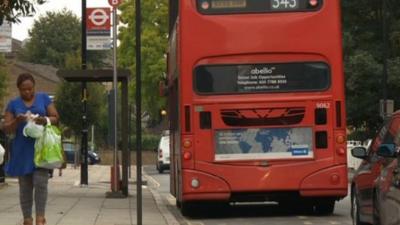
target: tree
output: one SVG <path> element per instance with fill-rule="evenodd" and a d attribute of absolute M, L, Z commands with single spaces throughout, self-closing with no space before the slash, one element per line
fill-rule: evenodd
<path fill-rule="evenodd" d="M 60 121 L 67 126 L 73 130 L 75 134 L 79 134 L 83 127 L 81 115 L 82 115 L 81 96 L 81 87 L 80 83 L 74 83 L 64 82 L 57 91 L 55 103 L 60 114 Z M 106 95 L 104 87 L 100 84 L 89 83 L 88 86 L 87 117 L 87 124 L 91 124 L 102 129 L 102 133 L 97 132 L 96 137 L 100 138 L 97 140 L 106 140 L 106 134 L 104 134 L 104 128 L 102 128 L 108 124 L 103 122 L 106 118 L 107 110 L 108 109 L 104 106 L 106 101 Z"/>
<path fill-rule="evenodd" d="M 45 16 L 41 17 L 37 20 L 35 20 L 33 27 L 29 32 L 30 39 L 23 49 L 22 55 L 22 59 L 33 63 L 44 64 L 48 64 L 60 68 L 65 67 L 65 60 L 67 55 L 80 49 L 80 36 L 81 32 L 80 27 L 80 20 L 70 11 L 64 10 L 60 12 L 47 12 Z"/>
<path fill-rule="evenodd" d="M 46 15 L 41 17 L 35 21 L 33 27 L 29 32 L 30 39 L 22 51 L 20 57 L 23 60 L 35 63 L 52 65 L 58 68 L 65 68 L 67 58 L 73 55 L 80 55 L 81 47 L 81 20 L 69 10 L 64 9 L 60 12 L 47 12 Z M 87 60 L 90 65 L 88 67 L 99 67 L 104 65 L 103 61 L 107 55 L 107 52 L 101 51 L 89 51 Z"/>
<path fill-rule="evenodd" d="M 168 7 L 167 0 L 148 0 L 142 2 L 142 75 L 142 82 L 143 110 L 150 114 L 151 121 L 155 123 L 160 121 L 160 116 L 159 112 L 161 108 L 165 108 L 165 100 L 158 95 L 158 86 L 159 82 L 163 77 L 166 67 L 165 63 L 166 59 L 165 55 L 167 46 L 168 36 L 167 17 L 168 19 Z M 120 33 L 119 38 L 120 42 L 119 51 L 119 65 L 125 68 L 129 68 L 135 75 L 136 68 L 135 61 L 135 35 L 135 9 L 132 0 L 127 0 L 120 7 L 121 13 L 121 22 L 128 26 L 120 27 Z M 136 82 L 131 82 L 130 86 L 131 100 L 135 99 L 134 97 Z"/>
<path fill-rule="evenodd" d="M 343 11 L 344 45 L 344 56 L 346 79 L 347 113 L 348 125 L 355 127 L 359 131 L 363 131 L 366 136 L 371 136 L 378 128 L 383 120 L 379 115 L 379 100 L 383 98 L 383 35 L 382 22 L 384 15 L 386 15 L 388 27 L 389 46 L 388 59 L 388 99 L 395 99 L 395 109 L 399 108 L 400 104 L 400 99 L 396 92 L 400 87 L 400 80 L 398 76 L 400 72 L 400 7 L 394 0 L 386 0 L 387 8 L 383 11 L 382 4 L 382 0 L 361 0 L 357 1 L 345 0 L 342 3 Z"/>
<path fill-rule="evenodd" d="M 42 4 L 46 2 L 46 0 L 3 0 L 0 4 L 0 24 L 2 24 L 4 19 L 5 19 L 12 22 L 18 22 L 19 20 L 18 18 L 22 16 L 32 16 L 35 12 L 34 4 Z"/>
<path fill-rule="evenodd" d="M 80 83 L 74 83 L 64 82 L 57 90 L 55 103 L 60 114 L 60 119 L 62 123 L 70 128 L 75 134 L 79 134 L 83 127 L 81 117 L 82 113 L 81 96 L 81 92 L 82 88 Z M 87 87 L 88 98 L 87 101 L 87 124 L 96 126 L 96 144 L 104 144 L 107 137 L 107 121 L 106 92 L 103 85 L 94 83 L 89 83 Z M 80 52 L 71 52 L 66 55 L 65 62 L 65 69 L 79 69 L 81 64 L 81 59 Z"/>

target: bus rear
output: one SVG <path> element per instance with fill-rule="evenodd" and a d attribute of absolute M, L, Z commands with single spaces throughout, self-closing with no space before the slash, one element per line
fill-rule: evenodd
<path fill-rule="evenodd" d="M 319 213 L 332 213 L 335 201 L 347 196 L 347 182 L 344 83 L 342 56 L 340 5 L 338 0 L 325 1 L 321 0 L 183 0 L 175 2 L 171 0 L 171 25 L 168 65 L 171 142 L 171 192 L 177 199 L 178 205 L 184 207 L 190 203 L 201 201 L 275 201 L 285 204 L 300 201 Z"/>

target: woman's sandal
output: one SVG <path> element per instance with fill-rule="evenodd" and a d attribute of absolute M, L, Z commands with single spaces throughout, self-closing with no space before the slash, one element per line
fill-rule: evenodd
<path fill-rule="evenodd" d="M 37 216 L 36 219 L 36 225 L 45 225 L 46 224 L 46 220 L 44 216 Z"/>
<path fill-rule="evenodd" d="M 23 225 L 33 225 L 33 218 L 25 218 L 23 221 Z"/>

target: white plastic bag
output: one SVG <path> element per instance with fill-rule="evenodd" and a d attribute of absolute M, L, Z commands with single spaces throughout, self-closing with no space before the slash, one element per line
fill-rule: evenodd
<path fill-rule="evenodd" d="M 5 151 L 4 147 L 0 144 L 0 165 L 3 164 L 4 160 Z"/>
<path fill-rule="evenodd" d="M 41 137 L 43 134 L 44 130 L 44 126 L 36 124 L 34 121 L 35 118 L 39 116 L 36 114 L 31 114 L 28 110 L 27 115 L 27 123 L 24 128 L 23 131 L 23 135 L 26 137 L 31 137 L 36 139 Z"/>
<path fill-rule="evenodd" d="M 39 138 L 35 140 L 35 151 L 34 160 L 36 167 L 50 169 L 61 168 L 64 162 L 64 158 L 62 146 L 61 141 L 61 134 L 59 130 L 56 126 L 52 126 L 49 119 L 47 118 L 47 123 L 45 127 L 43 135 Z"/>

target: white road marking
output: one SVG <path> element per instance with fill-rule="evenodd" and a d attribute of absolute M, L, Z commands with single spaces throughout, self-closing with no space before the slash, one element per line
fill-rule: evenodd
<path fill-rule="evenodd" d="M 166 197 L 167 200 L 170 205 L 176 206 L 176 198 L 170 194 L 169 193 Z"/>
<path fill-rule="evenodd" d="M 161 195 L 157 190 L 160 187 L 160 185 L 154 178 L 149 175 L 143 170 L 143 176 L 147 179 L 151 181 L 157 188 L 157 189 L 155 188 L 151 186 L 148 186 L 148 189 L 151 193 L 152 194 L 158 208 L 168 225 L 179 225 L 179 223 L 169 210 L 167 209 L 166 205 L 165 205 Z"/>
<path fill-rule="evenodd" d="M 151 176 L 144 173 L 144 176 L 152 183 L 158 188 L 160 187 L 160 183 Z"/>

